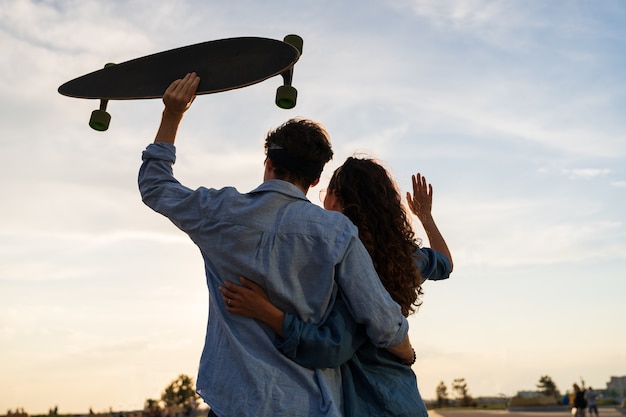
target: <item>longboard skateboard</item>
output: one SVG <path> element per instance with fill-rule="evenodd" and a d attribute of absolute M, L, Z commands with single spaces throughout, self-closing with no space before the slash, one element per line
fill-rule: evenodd
<path fill-rule="evenodd" d="M 278 75 L 282 75 L 283 83 L 277 90 L 275 102 L 278 107 L 289 109 L 296 106 L 297 90 L 292 85 L 293 67 L 302 54 L 303 39 L 296 35 L 287 35 L 283 41 L 273 39 L 254 37 L 244 37 L 215 40 L 170 50 L 138 58 L 118 64 L 107 64 L 104 68 L 66 82 L 57 89 L 60 94 L 71 97 L 100 100 L 100 108 L 93 111 L 89 124 L 94 130 L 103 131 L 108 129 L 111 117 L 106 111 L 109 100 L 128 100 L 161 98 L 171 82 L 190 72 L 196 72 L 201 79 L 196 95 L 215 93 L 249 86 Z"/>

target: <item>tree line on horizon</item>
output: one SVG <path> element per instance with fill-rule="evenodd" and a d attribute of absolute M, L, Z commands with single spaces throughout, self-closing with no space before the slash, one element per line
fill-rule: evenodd
<path fill-rule="evenodd" d="M 198 409 L 200 405 L 200 398 L 196 392 L 193 378 L 185 374 L 181 374 L 166 386 L 159 399 L 146 399 L 140 417 L 194 417 L 198 415 Z M 450 393 L 444 381 L 440 381 L 436 389 L 436 400 L 434 405 L 439 408 L 452 406 L 463 407 L 477 407 L 477 401 L 470 395 L 467 383 L 464 378 L 455 378 L 450 386 L 452 392 Z M 543 397 L 553 399 L 556 404 L 560 404 L 561 394 L 553 379 L 547 375 L 542 375 L 536 385 L 537 392 Z M 18 408 L 14 411 L 8 409 L 6 417 L 29 417 L 28 413 L 22 408 Z M 119 417 L 129 413 L 115 413 L 111 411 L 97 414 Z M 58 416 L 58 407 L 56 406 L 49 411 L 49 416 Z M 585 382 L 581 379 L 581 387 L 585 389 Z M 90 408 L 89 415 L 97 415 Z M 505 400 L 505 396 L 500 394 Z"/>
<path fill-rule="evenodd" d="M 464 378 L 455 378 L 450 386 L 455 396 L 451 399 L 446 384 L 442 380 L 436 388 L 436 406 L 439 408 L 452 406 L 467 407 L 476 407 L 477 403 L 470 394 L 466 382 Z M 560 392 L 551 377 L 546 375 L 541 375 L 539 381 L 536 386 L 538 392 L 543 396 L 553 398 L 558 402 L 561 397 Z M 584 380 L 581 385 L 584 387 Z M 502 393 L 502 398 L 506 398 Z"/>
<path fill-rule="evenodd" d="M 185 374 L 181 374 L 167 386 L 161 394 L 160 399 L 147 399 L 144 404 L 144 408 L 140 414 L 144 417 L 192 417 L 196 415 L 200 399 L 195 390 L 195 384 L 193 379 Z M 115 417 L 120 417 L 135 413 L 123 412 L 113 412 L 112 408 L 108 412 L 96 413 L 90 408 L 87 416 L 104 415 Z M 29 415 L 22 406 L 14 410 L 8 409 L 5 417 L 29 417 Z M 69 416 L 69 414 L 58 414 L 58 405 L 49 410 L 48 417 L 60 417 Z"/>
<path fill-rule="evenodd" d="M 450 398 L 450 394 L 448 393 L 448 389 L 444 381 L 441 381 L 436 388 L 436 404 L 438 408 L 456 405 L 463 407 L 467 407 L 476 406 L 476 403 L 470 394 L 466 382 L 464 378 L 457 378 L 452 381 L 451 388 L 452 392 L 455 394 L 455 398 Z"/>
<path fill-rule="evenodd" d="M 563 405 L 572 402 L 568 397 L 572 394 L 568 390 L 562 395 L 553 379 L 547 375 L 541 375 L 536 386 L 537 397 L 531 398 L 523 398 L 519 395 L 509 398 L 503 394 L 497 395 L 503 399 L 503 405 L 509 406 L 520 405 Z M 455 406 L 460 407 L 478 407 L 477 401 L 470 395 L 465 378 L 455 378 L 450 386 L 454 396 L 452 399 L 443 380 L 436 386 L 436 400 L 433 405 L 439 408 Z M 613 392 L 605 392 L 606 396 L 603 400 L 606 404 L 616 403 L 612 397 Z M 584 392 L 585 388 L 585 381 L 581 378 L 579 385 Z"/>

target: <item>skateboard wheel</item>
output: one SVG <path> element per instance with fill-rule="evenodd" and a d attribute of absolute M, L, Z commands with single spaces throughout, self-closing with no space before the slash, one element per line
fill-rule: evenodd
<path fill-rule="evenodd" d="M 103 110 L 98 109 L 93 111 L 89 122 L 89 126 L 93 129 L 99 131 L 106 131 L 108 128 L 110 123 L 111 117 L 109 113 Z"/>
<path fill-rule="evenodd" d="M 300 36 L 293 34 L 285 36 L 284 41 L 286 43 L 294 47 L 302 54 L 303 48 L 303 40 Z"/>
<path fill-rule="evenodd" d="M 284 85 L 279 87 L 278 87 L 276 95 L 276 105 L 281 108 L 285 109 L 289 109 L 294 108 L 296 104 L 297 94 L 297 90 L 293 87 L 289 85 Z"/>

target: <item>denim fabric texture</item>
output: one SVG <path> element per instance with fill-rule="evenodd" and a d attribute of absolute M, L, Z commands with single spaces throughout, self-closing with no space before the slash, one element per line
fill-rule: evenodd
<path fill-rule="evenodd" d="M 343 300 L 343 296 L 340 291 L 335 303 L 327 320 L 320 326 L 305 322 L 291 314 L 286 314 L 283 324 L 284 339 L 277 340 L 276 345 L 286 356 L 304 366 L 314 368 L 341 367 L 344 398 L 344 417 L 380 416 L 393 417 L 427 417 L 428 413 L 418 388 L 416 376 L 410 367 L 400 363 L 399 359 L 384 349 L 378 348 L 369 342 L 363 327 L 357 324 Z M 442 254 L 429 248 L 421 248 L 415 255 L 416 263 L 425 280 L 440 280 L 447 279 L 451 273 L 449 260 Z"/>
<path fill-rule="evenodd" d="M 273 346 L 277 336 L 266 326 L 254 320 L 226 312 L 218 287 L 227 280 L 239 284 L 239 276 L 245 276 L 262 286 L 277 307 L 311 324 L 320 324 L 327 318 L 339 290 L 353 319 L 360 324 L 373 344 L 380 347 L 397 345 L 406 337 L 408 325 L 398 306 L 384 289 L 353 224 L 340 213 L 326 211 L 310 202 L 301 190 L 290 183 L 278 180 L 267 180 L 250 193 L 240 193 L 234 188 L 213 189 L 203 187 L 193 190 L 182 185 L 174 178 L 172 167 L 175 161 L 175 146 L 164 143 L 150 144 L 143 153 L 143 162 L 139 174 L 139 187 L 144 203 L 168 218 L 198 246 L 203 257 L 210 299 L 207 329 L 197 380 L 197 390 L 218 416 L 267 417 L 306 417 L 339 416 L 343 414 L 341 374 L 339 368 L 309 369 L 296 364 Z"/>

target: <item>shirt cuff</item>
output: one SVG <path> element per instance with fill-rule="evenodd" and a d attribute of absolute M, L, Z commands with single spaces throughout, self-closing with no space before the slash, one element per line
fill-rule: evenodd
<path fill-rule="evenodd" d="M 176 159 L 176 150 L 175 145 L 169 143 L 163 142 L 158 142 L 150 144 L 143 152 L 142 155 L 142 160 L 157 159 L 169 162 L 174 164 Z"/>

